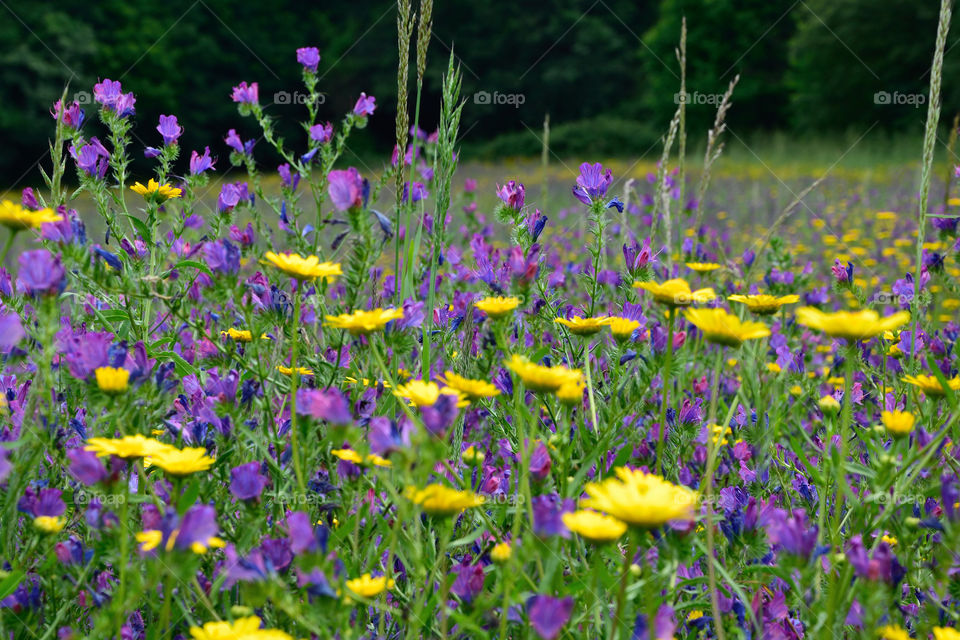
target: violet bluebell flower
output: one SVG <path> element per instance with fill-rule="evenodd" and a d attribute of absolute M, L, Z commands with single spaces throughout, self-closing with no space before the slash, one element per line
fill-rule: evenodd
<path fill-rule="evenodd" d="M 525 200 L 525 189 L 524 185 L 513 180 L 509 180 L 503 186 L 497 185 L 497 195 L 506 207 L 515 211 L 519 211 L 523 208 Z"/>
<path fill-rule="evenodd" d="M 905 576 L 905 571 L 893 553 L 888 542 L 882 540 L 870 556 L 863 542 L 862 535 L 858 533 L 851 538 L 845 545 L 845 554 L 858 577 L 870 580 L 886 582 L 895 586 Z"/>
<path fill-rule="evenodd" d="M 316 389 L 302 388 L 297 391 L 297 414 L 309 416 L 319 420 L 323 420 L 336 425 L 347 425 L 353 421 L 349 403 L 340 390 L 333 387 L 326 389 Z"/>
<path fill-rule="evenodd" d="M 209 146 L 206 146 L 203 155 L 198 154 L 196 150 L 192 150 L 189 165 L 191 175 L 198 175 L 214 168 L 215 159 L 211 158 Z"/>
<path fill-rule="evenodd" d="M 322 144 L 331 140 L 333 133 L 333 125 L 329 122 L 317 124 L 310 127 L 309 134 L 310 139 Z"/>
<path fill-rule="evenodd" d="M 456 396 L 448 394 L 441 394 L 433 405 L 421 407 L 421 416 L 426 430 L 431 434 L 439 438 L 445 437 L 447 429 L 452 425 L 459 412 Z"/>
<path fill-rule="evenodd" d="M 230 486 L 230 493 L 239 500 L 249 501 L 258 499 L 268 483 L 268 478 L 260 473 L 260 462 L 253 461 L 249 463 L 243 464 L 232 468 L 230 472 L 231 479 Z"/>
<path fill-rule="evenodd" d="M 296 53 L 297 61 L 303 66 L 305 70 L 314 73 L 316 72 L 321 59 L 318 48 L 314 47 L 304 47 L 296 49 Z"/>
<path fill-rule="evenodd" d="M 300 180 L 300 175 L 298 172 L 292 171 L 289 163 L 284 163 L 278 166 L 278 174 L 280 175 L 283 185 L 290 188 L 292 190 L 296 190 Z"/>
<path fill-rule="evenodd" d="M 556 598 L 546 595 L 537 595 L 531 597 L 526 604 L 527 611 L 530 623 L 537 635 L 544 640 L 553 640 L 559 636 L 560 632 L 569 620 L 574 606 L 574 601 L 572 597 Z"/>
<path fill-rule="evenodd" d="M 61 292 L 65 286 L 65 271 L 59 255 L 55 256 L 45 249 L 37 249 L 22 253 L 17 260 L 20 267 L 18 274 L 18 288 L 31 295 L 55 294 Z"/>
<path fill-rule="evenodd" d="M 179 126 L 176 115 L 159 115 L 159 123 L 156 129 L 163 136 L 164 145 L 168 146 L 176 144 L 183 131 L 183 127 Z"/>
<path fill-rule="evenodd" d="M 466 603 L 472 602 L 483 590 L 485 576 L 483 568 L 480 564 L 472 564 L 469 554 L 458 566 L 453 569 L 456 576 L 451 586 L 450 591 Z"/>
<path fill-rule="evenodd" d="M 203 246 L 203 250 L 205 257 L 207 263 L 214 272 L 229 274 L 235 274 L 239 272 L 240 266 L 240 251 L 229 240 L 222 239 L 215 242 L 206 242 Z"/>
<path fill-rule="evenodd" d="M 362 91 L 352 111 L 355 116 L 365 117 L 373 114 L 376 107 L 375 100 L 376 100 L 374 96 L 368 96 Z"/>
<path fill-rule="evenodd" d="M 413 182 L 411 187 L 411 183 L 408 182 L 404 184 L 403 196 L 402 197 L 404 202 L 416 202 L 426 198 L 429 196 L 429 192 L 423 184 L 419 182 Z"/>
<path fill-rule="evenodd" d="M 81 448 L 72 449 L 67 452 L 67 457 L 69 461 L 69 471 L 78 481 L 88 486 L 93 485 L 105 479 L 108 475 L 107 471 L 102 461 L 94 452 Z"/>
<path fill-rule="evenodd" d="M 351 167 L 345 170 L 332 170 L 328 175 L 328 193 L 335 208 L 339 211 L 345 211 L 362 205 L 364 187 L 362 178 L 356 168 Z"/>
<path fill-rule="evenodd" d="M 107 108 L 114 109 L 122 93 L 122 84 L 118 81 L 113 81 L 108 78 L 94 85 L 94 101 Z"/>
<path fill-rule="evenodd" d="M 244 155 L 248 155 L 252 153 L 256 141 L 253 139 L 244 142 L 237 133 L 235 129 L 230 129 L 228 132 L 224 142 L 239 154 Z"/>
<path fill-rule="evenodd" d="M 562 499 L 556 494 L 533 496 L 532 501 L 533 519 L 534 517 L 533 529 L 535 534 L 541 537 L 548 537 L 558 535 L 564 538 L 571 538 L 571 533 L 562 520 L 562 514 L 575 511 L 575 502 L 571 499 Z"/>
<path fill-rule="evenodd" d="M 255 104 L 259 102 L 258 83 L 254 82 L 248 85 L 245 81 L 233 87 L 231 94 L 231 98 L 235 103 L 246 104 Z"/>
<path fill-rule="evenodd" d="M 835 259 L 835 262 L 831 269 L 835 279 L 838 284 L 847 284 L 852 282 L 854 270 L 853 264 L 850 261 L 845 268 L 839 259 Z"/>
<path fill-rule="evenodd" d="M 66 506 L 62 498 L 62 493 L 61 489 L 43 488 L 38 492 L 28 486 L 18 503 L 18 510 L 28 514 L 35 518 L 43 516 L 52 517 L 57 517 L 63 515 L 66 510 Z"/>
<path fill-rule="evenodd" d="M 572 190 L 573 196 L 583 203 L 589 205 L 595 201 L 604 197 L 613 180 L 610 168 L 605 171 L 600 163 L 583 163 L 580 167 L 580 173 Z"/>
<path fill-rule="evenodd" d="M 85 113 L 78 101 L 74 100 L 72 104 L 66 108 L 62 107 L 61 100 L 57 100 L 50 112 L 52 117 L 56 120 L 62 121 L 65 126 L 74 130 L 79 129 L 82 125 L 85 117 Z"/>
<path fill-rule="evenodd" d="M 162 152 L 160 149 L 153 147 L 146 147 L 143 152 L 144 158 L 148 159 L 152 159 L 160 156 Z"/>
<path fill-rule="evenodd" d="M 805 509 L 795 509 L 792 514 L 783 509 L 771 507 L 763 511 L 759 518 L 759 522 L 766 530 L 771 542 L 780 545 L 785 551 L 804 558 L 809 558 L 813 552 L 816 545 L 818 530 L 816 525 L 809 525 Z"/>
<path fill-rule="evenodd" d="M 108 166 L 109 153 L 96 137 L 92 137 L 87 143 L 78 148 L 75 144 L 71 144 L 69 150 L 76 163 L 78 168 L 89 176 L 102 179 L 106 174 Z"/>
<path fill-rule="evenodd" d="M 6 352 L 12 347 L 16 346 L 26 335 L 21 323 L 20 319 L 17 313 L 12 311 L 5 311 L 0 308 L 0 351 Z"/>
<path fill-rule="evenodd" d="M 231 211 L 242 201 L 250 199 L 248 188 L 246 183 L 226 183 L 222 187 L 217 202 L 218 212 L 223 213 Z"/>

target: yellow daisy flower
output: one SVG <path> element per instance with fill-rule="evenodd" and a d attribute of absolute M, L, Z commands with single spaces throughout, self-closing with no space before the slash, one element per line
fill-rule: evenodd
<path fill-rule="evenodd" d="M 903 381 L 914 386 L 919 388 L 925 395 L 932 397 L 944 397 L 945 391 L 939 380 L 936 377 L 923 374 L 919 374 L 916 376 L 908 375 L 902 378 Z M 955 391 L 960 391 L 960 377 L 956 377 L 947 380 L 949 388 Z"/>
<path fill-rule="evenodd" d="M 313 376 L 314 374 L 313 370 L 305 367 L 297 367 L 297 373 L 301 376 Z M 292 375 L 293 369 L 289 367 L 282 365 L 278 365 L 276 368 L 279 372 L 285 375 Z"/>
<path fill-rule="evenodd" d="M 86 450 L 95 452 L 100 458 L 111 455 L 125 459 L 151 456 L 161 452 L 170 447 L 169 445 L 138 434 L 131 436 L 125 436 L 119 439 L 105 438 L 91 438 L 87 440 Z"/>
<path fill-rule="evenodd" d="M 442 380 L 446 386 L 459 392 L 471 400 L 475 400 L 497 396 L 501 393 L 493 384 L 483 380 L 479 380 L 469 379 L 458 375 L 448 370 L 444 375 Z"/>
<path fill-rule="evenodd" d="M 252 332 L 248 330 L 239 330 L 232 327 L 225 331 L 221 331 L 221 337 L 227 337 L 235 341 L 242 342 L 252 342 Z"/>
<path fill-rule="evenodd" d="M 507 542 L 500 542 L 493 547 L 490 552 L 490 557 L 493 562 L 500 564 L 502 564 L 508 561 L 512 555 L 512 549 Z"/>
<path fill-rule="evenodd" d="M 519 306 L 521 299 L 516 297 L 487 297 L 475 302 L 473 306 L 482 311 L 492 318 L 496 319 L 506 316 Z"/>
<path fill-rule="evenodd" d="M 589 508 L 606 513 L 630 525 L 643 529 L 655 528 L 675 520 L 692 520 L 699 493 L 685 487 L 672 484 L 659 476 L 619 466 L 615 471 L 617 478 L 610 477 L 598 483 L 588 483 L 584 489 L 589 498 L 580 501 L 581 508 Z"/>
<path fill-rule="evenodd" d="M 887 317 L 881 318 L 876 311 L 868 309 L 859 311 L 843 311 L 827 313 L 813 307 L 803 307 L 797 310 L 796 317 L 799 324 L 822 332 L 834 338 L 843 338 L 849 340 L 859 340 L 868 339 L 900 327 L 910 320 L 910 314 L 906 311 L 899 311 Z"/>
<path fill-rule="evenodd" d="M 215 459 L 207 455 L 205 447 L 191 447 L 180 449 L 171 446 L 147 457 L 145 464 L 159 467 L 169 474 L 177 476 L 185 476 L 200 471 L 206 471 L 213 465 Z"/>
<path fill-rule="evenodd" d="M 182 189 L 173 187 L 166 183 L 161 185 L 157 180 L 150 178 L 146 186 L 137 181 L 130 189 L 147 199 L 153 198 L 162 199 L 169 199 L 182 197 Z"/>
<path fill-rule="evenodd" d="M 614 517 L 587 510 L 580 510 L 575 512 L 562 514 L 562 521 L 569 530 L 589 540 L 600 543 L 616 541 L 627 531 L 627 524 Z"/>
<path fill-rule="evenodd" d="M 777 312 L 784 305 L 797 303 L 800 300 L 798 295 L 776 296 L 765 294 L 757 294 L 747 295 L 737 294 L 728 296 L 728 300 L 740 303 L 747 305 L 750 312 L 760 315 L 771 315 Z"/>
<path fill-rule="evenodd" d="M 908 435 L 913 429 L 915 421 L 915 417 L 911 412 L 892 411 L 883 411 L 881 414 L 881 421 L 883 425 L 890 434 L 896 437 L 902 437 Z"/>
<path fill-rule="evenodd" d="M 582 318 L 576 315 L 571 319 L 559 318 L 555 318 L 554 322 L 566 326 L 570 332 L 576 335 L 592 335 L 598 332 L 604 327 L 609 325 L 611 318 L 604 316 L 589 318 Z"/>
<path fill-rule="evenodd" d="M 299 280 L 310 280 L 321 278 L 331 282 L 337 276 L 342 275 L 341 265 L 337 263 L 325 262 L 321 263 L 316 255 L 312 255 L 305 258 L 295 253 L 282 253 L 278 254 L 269 250 L 264 256 L 266 263 L 271 264 L 286 274 Z"/>
<path fill-rule="evenodd" d="M 734 347 L 740 347 L 745 340 L 765 337 L 770 335 L 770 329 L 763 323 L 747 321 L 741 321 L 738 316 L 729 313 L 722 309 L 689 309 L 684 312 L 686 319 L 701 330 L 708 341 L 718 344 Z"/>
<path fill-rule="evenodd" d="M 639 321 L 621 317 L 610 317 L 608 325 L 614 338 L 620 341 L 626 340 L 630 338 L 635 330 L 642 326 Z"/>
<path fill-rule="evenodd" d="M 415 504 L 419 505 L 425 512 L 432 515 L 447 516 L 458 514 L 466 509 L 482 505 L 485 498 L 468 491 L 461 491 L 439 484 L 431 484 L 422 489 L 411 486 L 407 487 L 404 495 Z"/>
<path fill-rule="evenodd" d="M 65 525 L 66 521 L 62 516 L 38 516 L 33 519 L 33 526 L 44 533 L 53 534 L 57 533 L 62 530 Z"/>
<path fill-rule="evenodd" d="M 346 581 L 346 586 L 352 593 L 365 598 L 373 598 L 379 595 L 385 591 L 395 587 L 395 581 L 384 576 L 373 578 L 369 572 L 358 578 Z"/>
<path fill-rule="evenodd" d="M 469 402 L 464 394 L 450 387 L 441 387 L 434 382 L 416 379 L 404 384 L 398 385 L 394 393 L 397 397 L 405 399 L 414 407 L 433 406 L 442 394 L 457 396 L 457 407 L 467 406 Z"/>
<path fill-rule="evenodd" d="M 106 367 L 99 367 L 94 371 L 97 384 L 99 389 L 108 393 L 119 393 L 127 390 L 129 385 L 130 372 L 124 368 Z"/>
<path fill-rule="evenodd" d="M 61 221 L 62 217 L 49 208 L 32 211 L 15 202 L 9 200 L 0 201 L 0 224 L 14 231 L 40 228 L 43 223 L 53 223 Z"/>
<path fill-rule="evenodd" d="M 532 362 L 524 356 L 516 354 L 504 361 L 505 366 L 519 377 L 527 388 L 539 392 L 555 392 L 566 383 L 573 383 L 579 381 L 582 375 L 580 370 L 573 370 L 561 365 L 550 367 L 539 365 Z"/>
<path fill-rule="evenodd" d="M 403 308 L 389 309 L 378 308 L 371 311 L 359 310 L 352 313 L 333 316 L 327 315 L 325 326 L 347 330 L 353 335 L 369 334 L 374 331 L 381 330 L 391 321 L 403 318 Z"/>
<path fill-rule="evenodd" d="M 688 262 L 684 264 L 693 271 L 700 273 L 710 272 L 721 268 L 721 264 L 712 263 Z"/>
<path fill-rule="evenodd" d="M 653 282 L 635 282 L 633 286 L 644 290 L 653 295 L 655 301 L 670 307 L 684 307 L 690 305 L 694 302 L 709 302 L 717 297 L 712 288 L 707 288 L 691 291 L 689 284 L 684 279 L 676 278 L 660 284 Z"/>

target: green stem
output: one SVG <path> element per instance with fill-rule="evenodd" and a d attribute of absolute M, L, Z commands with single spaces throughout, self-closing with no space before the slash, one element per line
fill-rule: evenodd
<path fill-rule="evenodd" d="M 597 417 L 595 400 L 591 374 L 590 351 L 591 346 L 589 342 L 585 342 L 583 351 L 584 353 L 584 364 L 586 375 L 586 381 L 588 393 L 588 397 L 591 413 L 594 432 L 598 433 L 599 427 Z"/>
<path fill-rule="evenodd" d="M 719 391 L 719 383 L 723 354 L 722 348 L 718 347 L 714 367 L 710 409 L 708 424 L 708 456 L 706 472 L 705 504 L 707 547 L 707 558 L 709 589 L 714 628 L 717 640 L 725 640 L 719 603 L 719 594 L 714 561 L 715 539 L 713 525 L 713 478 L 717 455 L 722 445 L 727 425 L 722 425 L 719 433 L 713 436 L 713 427 L 715 422 Z"/>
<path fill-rule="evenodd" d="M 6 258 L 14 243 L 14 242 L 19 230 L 11 229 L 8 236 L 7 240 L 0 254 L 0 267 L 4 264 Z"/>
<path fill-rule="evenodd" d="M 306 486 L 301 465 L 299 447 L 299 436 L 298 432 L 296 399 L 299 377 L 298 361 L 299 351 L 299 323 L 301 308 L 301 289 L 303 282 L 298 280 L 294 294 L 294 311 L 292 323 L 292 343 L 291 366 L 290 398 L 291 414 L 291 443 L 293 464 L 299 490 L 301 495 L 306 494 Z"/>
<path fill-rule="evenodd" d="M 662 392 L 658 440 L 656 452 L 656 465 L 657 475 L 661 475 L 663 468 L 663 461 L 666 426 L 666 418 L 670 385 L 673 354 L 673 343 L 675 311 L 671 306 L 668 311 L 668 330 L 667 351 L 661 375 L 662 383 Z"/>
<path fill-rule="evenodd" d="M 637 543 L 635 531 L 628 531 L 628 546 L 624 559 L 617 599 L 616 607 L 610 631 L 609 639 L 613 640 L 617 635 L 622 626 L 621 614 L 623 613 L 626 593 L 626 589 L 630 572 L 630 567 L 637 550 Z M 647 622 L 652 625 L 652 620 Z"/>

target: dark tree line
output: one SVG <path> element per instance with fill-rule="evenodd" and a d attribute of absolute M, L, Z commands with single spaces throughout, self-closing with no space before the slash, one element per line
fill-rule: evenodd
<path fill-rule="evenodd" d="M 421 121 L 428 130 L 435 125 L 441 74 L 452 46 L 463 67 L 464 95 L 469 101 L 463 119 L 464 144 L 478 153 L 520 155 L 539 151 L 536 139 L 545 113 L 550 112 L 556 147 L 562 153 L 637 154 L 654 143 L 676 107 L 679 67 L 675 54 L 682 15 L 688 20 L 688 92 L 701 96 L 688 102 L 690 130 L 704 129 L 713 118 L 714 98 L 738 72 L 742 76 L 729 121 L 737 131 L 784 130 L 825 133 L 877 126 L 896 131 L 919 127 L 926 111 L 916 104 L 927 84 L 939 3 L 934 0 L 668 0 L 556 0 L 518 3 L 437 1 Z M 260 82 L 262 103 L 271 103 L 279 90 L 290 93 L 289 103 L 270 106 L 270 112 L 284 120 L 280 130 L 293 144 L 303 132 L 294 122 L 301 113 L 294 94 L 300 76 L 294 50 L 310 44 L 321 48 L 325 115 L 335 122 L 363 90 L 376 96 L 380 110 L 353 148 L 360 156 L 392 149 L 396 62 L 395 4 L 385 0 L 348 2 L 241 2 L 222 0 L 171 0 L 162 4 L 145 0 L 19 0 L 0 10 L 0 130 L 4 142 L 0 174 L 5 185 L 37 180 L 33 165 L 43 155 L 53 126 L 47 111 L 68 81 L 72 91 L 89 91 L 98 78 L 118 79 L 138 96 L 136 136 L 146 144 L 157 144 L 157 115 L 175 113 L 187 130 L 181 142 L 186 150 L 208 145 L 225 159 L 224 133 L 234 127 L 246 138 L 255 135 L 250 122 L 239 118 L 229 99 L 230 87 L 242 80 Z M 944 85 L 946 114 L 960 108 L 957 51 L 947 55 Z"/>

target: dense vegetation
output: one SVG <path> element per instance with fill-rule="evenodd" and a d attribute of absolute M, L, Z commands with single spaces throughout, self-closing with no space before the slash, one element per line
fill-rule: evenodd
<path fill-rule="evenodd" d="M 482 91 L 524 95 L 521 106 L 469 104 L 464 114 L 464 142 L 487 155 L 539 153 L 539 143 L 528 131 L 538 131 L 547 111 L 556 129 L 552 139 L 561 155 L 595 152 L 628 156 L 642 154 L 656 141 L 672 113 L 680 75 L 675 53 L 682 15 L 688 16 L 689 91 L 713 96 L 739 72 L 742 78 L 728 122 L 738 136 L 757 129 L 828 132 L 877 126 L 894 131 L 918 128 L 924 111 L 909 105 L 874 104 L 877 91 L 923 94 L 935 29 L 936 3 L 901 0 L 885 1 L 881 12 L 871 0 L 663 0 L 659 2 L 553 0 L 517 8 L 497 3 L 441 2 L 435 10 L 433 48 L 445 54 L 453 46 L 464 69 L 464 96 Z M 35 161 L 47 151 L 48 109 L 68 80 L 72 90 L 87 90 L 99 78 L 119 79 L 137 93 L 142 121 L 155 121 L 160 113 L 186 113 L 184 146 L 226 152 L 219 140 L 237 123 L 228 104 L 208 100 L 206 95 L 227 95 L 234 84 L 246 78 L 259 78 L 269 105 L 275 93 L 297 80 L 290 50 L 305 43 L 322 43 L 324 57 L 320 67 L 327 117 L 350 108 L 349 97 L 375 86 L 385 116 L 351 144 L 363 156 L 392 147 L 396 60 L 394 3 L 384 0 L 327 5 L 279 0 L 267 3 L 237 3 L 224 0 L 171 0 L 160 10 L 148 0 L 106 0 L 92 4 L 75 0 L 4 2 L 8 15 L 0 23 L 0 128 L 6 151 L 0 159 L 0 176 L 7 185 L 36 181 Z M 442 54 L 434 57 L 425 77 L 424 123 L 436 122 Z M 715 104 L 690 104 L 690 130 L 700 130 L 712 119 Z M 944 105 L 949 118 L 960 104 L 956 88 L 947 88 Z M 293 113 L 299 105 L 277 104 L 269 108 L 277 114 Z M 947 78 L 957 65 L 947 58 Z M 288 137 L 297 129 L 280 129 Z"/>

